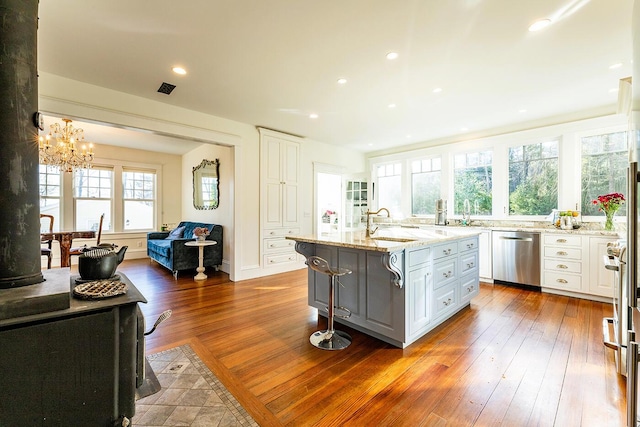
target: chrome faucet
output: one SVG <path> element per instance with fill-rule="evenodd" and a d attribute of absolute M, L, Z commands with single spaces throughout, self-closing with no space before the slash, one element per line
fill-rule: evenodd
<path fill-rule="evenodd" d="M 470 203 L 468 199 L 465 199 L 463 203 L 462 226 L 463 225 L 468 227 L 471 223 L 471 208 Z"/>
<path fill-rule="evenodd" d="M 386 208 L 380 208 L 379 210 L 375 212 L 367 211 L 366 213 L 367 217 L 366 230 L 366 237 L 370 237 L 377 231 L 378 227 L 375 227 L 373 230 L 371 227 L 370 215 L 376 215 L 380 213 L 381 211 L 385 211 L 387 213 L 387 217 L 390 217 L 390 213 L 388 209 Z"/>

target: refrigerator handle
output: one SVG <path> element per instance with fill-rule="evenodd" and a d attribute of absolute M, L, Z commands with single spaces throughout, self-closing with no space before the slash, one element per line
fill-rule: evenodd
<path fill-rule="evenodd" d="M 627 427 L 633 427 L 637 426 L 637 414 L 638 416 L 637 399 L 638 363 L 638 356 L 639 346 L 637 342 L 635 342 L 635 332 L 628 330 L 627 366 Z"/>
<path fill-rule="evenodd" d="M 627 216 L 628 220 L 627 235 L 627 275 L 628 305 L 634 308 L 638 306 L 637 272 L 638 248 L 637 236 L 638 216 L 638 162 L 630 162 L 628 170 L 628 203 Z"/>

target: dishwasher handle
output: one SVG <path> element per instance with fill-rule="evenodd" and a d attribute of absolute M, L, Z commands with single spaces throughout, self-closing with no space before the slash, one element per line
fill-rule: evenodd
<path fill-rule="evenodd" d="M 499 236 L 499 239 L 508 240 L 521 241 L 532 242 L 533 240 L 533 238 L 529 237 L 519 237 L 503 236 Z"/>

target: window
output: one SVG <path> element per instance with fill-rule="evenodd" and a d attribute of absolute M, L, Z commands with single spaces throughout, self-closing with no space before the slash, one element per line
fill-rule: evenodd
<path fill-rule="evenodd" d="M 581 184 L 581 209 L 583 215 L 594 215 L 601 216 L 602 212 L 598 212 L 598 207 L 591 202 L 599 196 L 615 192 L 621 193 L 626 195 L 627 189 L 626 185 L 627 177 L 625 173 L 628 165 L 627 140 L 626 132 L 620 132 L 589 136 L 581 138 L 582 163 Z M 626 215 L 626 204 L 623 204 L 618 212 L 622 215 Z"/>
<path fill-rule="evenodd" d="M 39 177 L 40 213 L 52 215 L 56 218 L 60 219 L 61 203 L 61 176 L 58 168 L 47 165 L 39 164 Z M 54 220 L 54 230 L 56 231 L 60 229 L 60 222 Z"/>
<path fill-rule="evenodd" d="M 400 163 L 393 163 L 395 164 L 390 164 L 378 166 L 377 171 L 377 177 L 378 187 L 377 192 L 378 208 L 387 208 L 393 216 L 401 214 L 401 174 L 402 168 Z"/>
<path fill-rule="evenodd" d="M 412 194 L 412 215 L 435 215 L 435 206 L 436 200 L 440 198 L 441 166 L 441 158 L 437 157 L 432 159 L 416 160 L 411 163 L 412 173 L 411 171 Z"/>
<path fill-rule="evenodd" d="M 492 151 L 482 151 L 455 155 L 454 160 L 454 213 L 460 215 L 463 213 L 464 199 L 469 200 L 472 209 L 471 213 L 474 215 L 492 215 Z"/>
<path fill-rule="evenodd" d="M 509 215 L 547 215 L 558 207 L 558 140 L 513 147 L 509 148 Z"/>
<path fill-rule="evenodd" d="M 151 172 L 127 170 L 123 170 L 123 193 L 124 215 L 124 230 L 130 230 L 153 229 L 155 210 L 155 173 Z"/>
<path fill-rule="evenodd" d="M 99 226 L 100 215 L 105 214 L 102 231 L 106 231 L 111 230 L 111 217 L 113 178 L 113 169 L 97 168 L 75 170 L 73 174 L 74 203 L 75 209 L 75 230 L 97 230 Z"/>

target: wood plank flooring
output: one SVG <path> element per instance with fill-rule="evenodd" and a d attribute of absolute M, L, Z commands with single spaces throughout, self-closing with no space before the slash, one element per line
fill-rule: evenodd
<path fill-rule="evenodd" d="M 309 345 L 309 334 L 326 326 L 326 320 L 307 304 L 306 271 L 302 270 L 239 282 L 230 282 L 226 273 L 207 271 L 209 279 L 194 283 L 191 272 L 183 272 L 176 281 L 169 271 L 147 260 L 129 260 L 119 267 L 143 293 L 150 303 L 141 305 L 149 327 L 163 310 L 172 309 L 174 315 L 147 338 L 147 352 L 152 353 L 185 343 L 189 344 L 261 426 L 595 426 L 625 426 L 625 379 L 616 374 L 613 352 L 602 345 L 602 318 L 611 315 L 611 305 L 498 285 L 482 284 L 479 296 L 473 299 L 470 306 L 406 349 L 399 349 L 341 325 L 353 338 L 353 345 L 342 351 L 322 351 Z"/>

